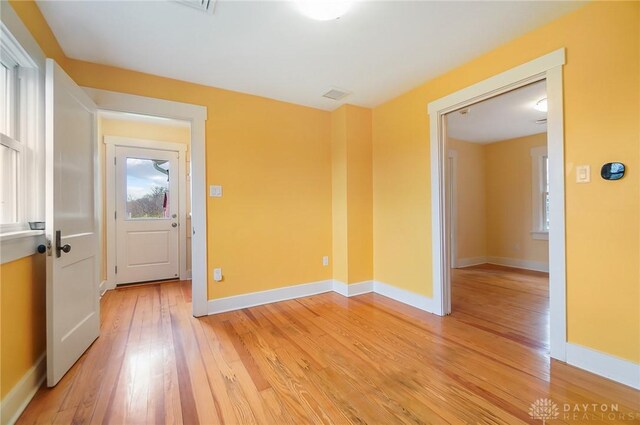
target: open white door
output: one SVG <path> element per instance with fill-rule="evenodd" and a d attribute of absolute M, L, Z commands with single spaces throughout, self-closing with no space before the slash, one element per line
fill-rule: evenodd
<path fill-rule="evenodd" d="M 93 102 L 53 60 L 47 58 L 46 68 L 46 233 L 51 245 L 47 258 L 46 288 L 47 342 L 47 382 L 50 387 L 57 383 L 99 335 L 100 320 L 98 283 L 99 273 L 98 224 L 97 216 L 95 174 L 97 161 L 96 142 L 96 108 Z"/>

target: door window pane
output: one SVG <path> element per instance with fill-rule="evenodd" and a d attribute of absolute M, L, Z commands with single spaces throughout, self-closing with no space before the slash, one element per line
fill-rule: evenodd
<path fill-rule="evenodd" d="M 161 219 L 170 217 L 169 170 L 169 162 L 165 160 L 159 160 L 132 158 L 126 158 L 126 180 L 127 184 L 126 191 L 126 215 L 127 219 Z"/>
<path fill-rule="evenodd" d="M 18 173 L 18 152 L 1 144 L 0 147 L 0 224 L 10 224 L 18 222 L 18 208 L 17 195 L 18 181 L 17 177 Z"/>

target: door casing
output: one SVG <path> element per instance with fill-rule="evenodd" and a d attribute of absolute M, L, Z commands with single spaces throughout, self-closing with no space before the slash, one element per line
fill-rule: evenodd
<path fill-rule="evenodd" d="M 567 339 L 566 320 L 566 268 L 565 213 L 564 136 L 563 111 L 563 84 L 562 67 L 566 63 L 565 49 L 561 48 L 535 59 L 429 103 L 427 108 L 430 121 L 431 200 L 432 278 L 434 313 L 443 316 L 451 312 L 451 282 L 448 228 L 449 219 L 445 197 L 446 131 L 445 114 L 537 81 L 546 80 L 548 105 L 547 123 L 550 193 L 550 218 L 552 225 L 549 234 L 549 290 L 550 312 L 550 357 L 566 362 Z"/>
<path fill-rule="evenodd" d="M 189 122 L 191 126 L 191 169 L 190 173 L 191 191 L 191 224 L 192 268 L 191 272 L 192 280 L 192 314 L 197 317 L 209 314 L 207 287 L 207 187 L 205 160 L 206 156 L 205 141 L 205 126 L 208 112 L 207 107 L 203 106 L 149 97 L 128 94 L 92 88 L 84 87 L 85 92 L 93 99 L 99 110 L 106 111 L 130 113 L 181 120 Z M 104 223 L 105 217 L 100 213 L 100 222 Z M 99 174 L 102 185 L 102 174 Z M 100 163 L 101 169 L 105 165 Z"/>

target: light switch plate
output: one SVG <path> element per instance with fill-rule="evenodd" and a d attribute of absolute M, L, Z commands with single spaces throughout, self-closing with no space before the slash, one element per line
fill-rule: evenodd
<path fill-rule="evenodd" d="M 210 197 L 222 197 L 222 186 L 218 185 L 210 185 Z"/>
<path fill-rule="evenodd" d="M 579 183 L 589 183 L 590 181 L 590 166 L 588 165 L 578 165 L 580 166 L 576 166 L 576 182 Z"/>
<path fill-rule="evenodd" d="M 322 259 L 323 266 L 328 266 L 329 264 L 329 258 L 328 256 L 324 256 Z"/>
<path fill-rule="evenodd" d="M 215 268 L 214 271 L 213 278 L 214 276 L 214 281 L 219 282 L 222 280 L 222 272 L 221 268 Z"/>

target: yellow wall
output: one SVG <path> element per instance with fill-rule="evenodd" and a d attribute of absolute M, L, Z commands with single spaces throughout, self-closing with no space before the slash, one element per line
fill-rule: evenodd
<path fill-rule="evenodd" d="M 484 145 L 449 138 L 447 141 L 448 149 L 454 150 L 457 154 L 456 191 L 457 195 L 456 199 L 457 203 L 456 255 L 457 259 L 472 259 L 487 256 L 487 237 L 486 190 L 485 149 Z"/>
<path fill-rule="evenodd" d="M 209 110 L 206 125 L 206 169 L 207 184 L 222 184 L 224 198 L 207 198 L 208 289 L 209 299 L 224 297 L 331 278 L 331 267 L 322 267 L 322 256 L 331 254 L 331 171 L 330 114 L 324 111 L 259 97 L 57 56 L 65 71 L 79 84 L 83 86 L 206 106 Z M 46 54 L 53 55 L 60 49 L 51 39 L 51 33 L 42 29 L 49 26 L 33 1 L 10 1 L 11 5 L 27 26 Z M 212 278 L 213 267 L 223 268 L 224 281 L 216 284 Z"/>
<path fill-rule="evenodd" d="M 346 105 L 347 119 L 347 151 L 348 165 L 347 169 L 348 183 L 347 187 L 348 205 L 348 236 L 349 278 L 347 283 L 354 283 L 371 280 L 373 276 L 373 253 L 372 180 L 372 150 L 371 139 L 372 117 L 370 109 Z"/>
<path fill-rule="evenodd" d="M 345 283 L 349 282 L 348 267 L 348 222 L 347 177 L 347 126 L 346 107 L 341 107 L 331 113 L 331 147 L 332 169 L 332 256 L 331 260 L 334 279 Z"/>
<path fill-rule="evenodd" d="M 566 47 L 567 59 L 564 74 L 567 268 L 567 312 L 569 341 L 640 363 L 640 279 L 639 178 L 635 170 L 639 168 L 640 118 L 640 2 L 595 2 L 510 42 L 412 90 L 374 109 L 373 115 L 374 213 L 374 278 L 427 296 L 432 296 L 430 211 L 429 128 L 426 107 L 429 102 L 559 48 Z M 597 171 L 603 162 L 620 159 L 628 165 L 628 174 L 623 180 L 613 183 L 598 179 Z M 576 184 L 574 168 L 578 164 L 590 164 L 594 172 L 592 184 Z"/>
<path fill-rule="evenodd" d="M 532 239 L 532 169 L 531 148 L 547 145 L 546 132 L 534 135 L 484 145 L 486 177 L 486 251 L 488 256 L 511 259 L 531 261 L 547 264 L 549 256 L 548 241 Z"/>
<path fill-rule="evenodd" d="M 105 136 L 116 136 L 158 141 L 181 143 L 187 145 L 187 151 L 186 153 L 187 159 L 186 167 L 187 173 L 190 168 L 190 126 L 180 126 L 170 122 L 164 123 L 159 123 L 136 121 L 129 119 L 100 118 L 98 128 L 98 136 L 100 141 Z M 186 269 L 191 270 L 191 230 L 190 218 L 187 216 L 187 222 L 183 229 L 186 233 L 187 237 L 186 256 L 187 262 Z M 106 279 L 106 224 L 102 223 L 103 244 L 102 279 Z M 102 180 L 105 184 L 102 189 L 103 203 L 103 216 L 106 217 L 106 178 L 105 167 L 102 168 Z M 186 197 L 187 207 L 187 214 L 189 214 L 191 208 L 190 197 L 190 179 L 187 179 Z M 105 164 L 105 146 L 102 142 L 100 145 L 100 159 L 101 163 Z"/>
<path fill-rule="evenodd" d="M 32 366 L 45 350 L 46 344 L 45 307 L 45 257 L 41 255 L 34 255 L 0 265 L 0 400 L 4 398 Z"/>
<path fill-rule="evenodd" d="M 371 280 L 373 276 L 372 254 L 373 244 L 372 207 L 371 110 L 350 105 L 344 105 L 331 113 L 332 175 L 333 269 L 333 278 L 345 283 L 355 283 Z"/>

